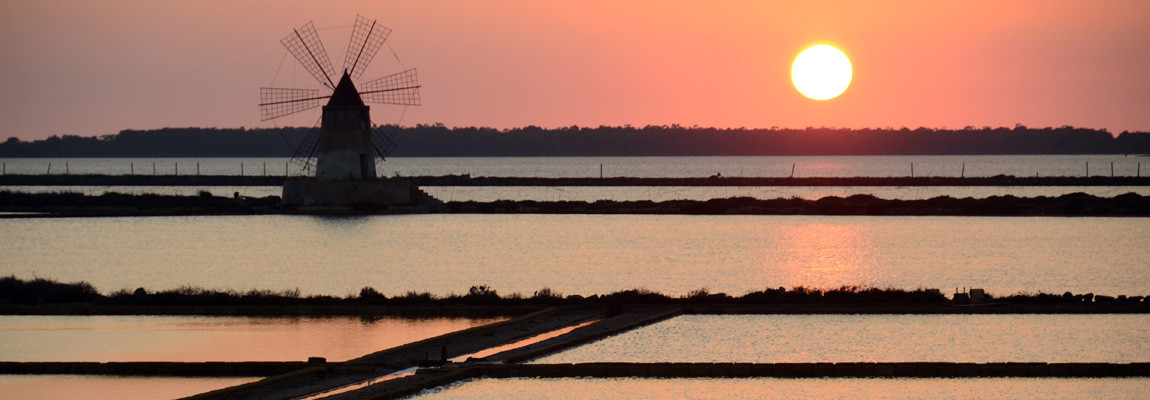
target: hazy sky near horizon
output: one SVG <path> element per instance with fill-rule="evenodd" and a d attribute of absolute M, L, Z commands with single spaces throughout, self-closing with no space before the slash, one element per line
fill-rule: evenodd
<path fill-rule="evenodd" d="M 312 126 L 319 110 L 269 122 L 259 121 L 259 86 L 317 88 L 318 84 L 295 62 L 278 41 L 294 28 L 314 21 L 334 65 L 340 65 L 356 14 L 376 19 L 394 31 L 363 78 L 369 79 L 415 66 L 423 86 L 421 107 L 372 105 L 373 122 L 507 128 L 523 126 L 692 125 L 723 127 L 868 127 L 1061 126 L 1150 131 L 1150 0 L 1057 1 L 741 1 L 495 0 L 491 1 L 113 0 L 0 0 L 0 136 L 33 140 L 55 135 L 106 135 L 122 130 L 170 127 L 239 127 Z M 804 98 L 790 83 L 790 65 L 801 50 L 816 44 L 832 44 L 847 54 L 855 69 L 851 85 L 841 97 L 822 102 Z"/>

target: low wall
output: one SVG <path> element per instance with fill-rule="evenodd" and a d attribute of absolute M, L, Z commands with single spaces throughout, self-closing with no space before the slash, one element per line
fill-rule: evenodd
<path fill-rule="evenodd" d="M 405 181 L 383 180 L 343 181 L 328 181 L 308 179 L 289 179 L 284 182 L 282 197 L 284 204 L 293 205 L 305 205 L 334 206 L 358 204 L 401 205 L 408 205 L 412 203 L 412 187 L 410 183 Z"/>

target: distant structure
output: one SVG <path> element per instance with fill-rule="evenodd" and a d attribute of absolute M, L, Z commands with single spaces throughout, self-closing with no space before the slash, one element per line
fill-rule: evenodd
<path fill-rule="evenodd" d="M 314 158 L 315 178 L 291 178 L 286 180 L 283 189 L 283 202 L 290 205 L 340 206 L 361 204 L 382 205 L 409 205 L 417 203 L 425 195 L 404 181 L 377 178 L 376 157 L 384 158 L 395 145 L 378 129 L 373 129 L 367 102 L 411 106 L 420 106 L 419 85 L 415 68 L 365 82 L 357 86 L 353 81 L 361 75 L 388 37 L 390 30 L 373 20 L 358 16 L 346 51 L 342 74 L 337 75 L 311 22 L 291 32 L 280 41 L 294 57 L 331 94 L 321 94 L 324 89 L 260 88 L 261 120 L 266 121 L 317 107 L 326 99 L 318 129 L 313 127 L 291 160 L 311 172 Z"/>

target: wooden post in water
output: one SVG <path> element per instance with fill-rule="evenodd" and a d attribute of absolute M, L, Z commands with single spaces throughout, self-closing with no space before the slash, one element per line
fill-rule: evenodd
<path fill-rule="evenodd" d="M 1084 176 L 1088 177 L 1090 176 L 1089 173 L 1089 163 L 1088 161 L 1085 163 L 1086 167 L 1086 175 Z"/>
<path fill-rule="evenodd" d="M 266 162 L 264 162 L 263 165 L 263 174 L 266 178 L 267 174 L 267 171 Z"/>
<path fill-rule="evenodd" d="M 244 166 L 242 162 L 241 163 L 241 175 L 239 176 L 243 176 L 244 174 Z"/>
<path fill-rule="evenodd" d="M 1136 177 L 1140 177 L 1140 162 L 1138 162 L 1137 166 L 1137 170 Z"/>
<path fill-rule="evenodd" d="M 794 163 L 793 162 L 792 167 L 790 178 L 792 178 L 794 177 L 795 167 L 796 164 Z"/>
<path fill-rule="evenodd" d="M 6 162 L 4 163 L 2 163 L 2 172 L 0 172 L 0 175 L 6 175 Z"/>
<path fill-rule="evenodd" d="M 914 166 L 913 162 L 911 163 L 910 164 L 910 175 L 913 179 L 914 175 Z"/>
<path fill-rule="evenodd" d="M 289 168 L 290 160 L 289 162 L 285 162 L 285 172 L 284 174 L 285 178 L 289 176 Z"/>
<path fill-rule="evenodd" d="M 178 162 L 174 162 L 174 175 L 178 176 Z"/>
<path fill-rule="evenodd" d="M 66 162 L 66 168 L 65 175 L 69 175 L 70 173 L 70 167 L 68 162 Z"/>
<path fill-rule="evenodd" d="M 964 178 L 965 172 L 965 163 L 962 163 L 962 168 L 960 176 L 960 178 Z"/>
<path fill-rule="evenodd" d="M 199 176 L 200 174 L 200 164 L 198 161 L 196 164 L 196 176 Z"/>
<path fill-rule="evenodd" d="M 134 175 L 134 162 L 130 162 L 130 175 Z"/>
<path fill-rule="evenodd" d="M 1111 173 L 1111 177 L 1114 177 L 1114 164 L 1112 161 L 1110 164 Z"/>
<path fill-rule="evenodd" d="M 46 175 L 50 175 L 51 173 L 51 164 L 49 161 L 48 165 Z"/>
<path fill-rule="evenodd" d="M 157 175 L 156 174 L 156 163 L 154 162 L 152 163 L 153 169 L 153 176 Z"/>
<path fill-rule="evenodd" d="M 603 164 L 601 162 L 600 167 L 600 178 L 602 179 L 604 176 L 603 168 Z"/>

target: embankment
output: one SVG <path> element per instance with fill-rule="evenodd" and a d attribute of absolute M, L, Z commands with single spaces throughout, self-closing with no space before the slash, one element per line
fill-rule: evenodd
<path fill-rule="evenodd" d="M 827 197 L 815 200 L 793 198 L 764 200 L 744 197 L 705 200 L 637 201 L 527 201 L 453 202 L 422 208 L 418 212 L 477 214 L 681 214 L 704 215 L 853 215 L 896 216 L 1150 216 L 1150 197 L 1129 193 L 1109 198 L 1076 193 L 1054 197 L 1034 197 L 994 196 L 982 199 L 942 197 L 920 200 L 887 200 L 868 195 L 856 195 L 848 197 Z M 133 195 L 113 193 L 93 196 L 76 193 L 51 193 L 35 194 L 0 191 L 0 213 L 0 217 L 14 218 L 47 217 L 192 215 L 313 214 L 332 214 L 371 215 L 414 211 L 390 209 L 384 206 L 363 205 L 330 209 L 312 209 L 283 206 L 278 197 L 244 198 L 217 197 L 205 194 L 198 196 Z"/>

